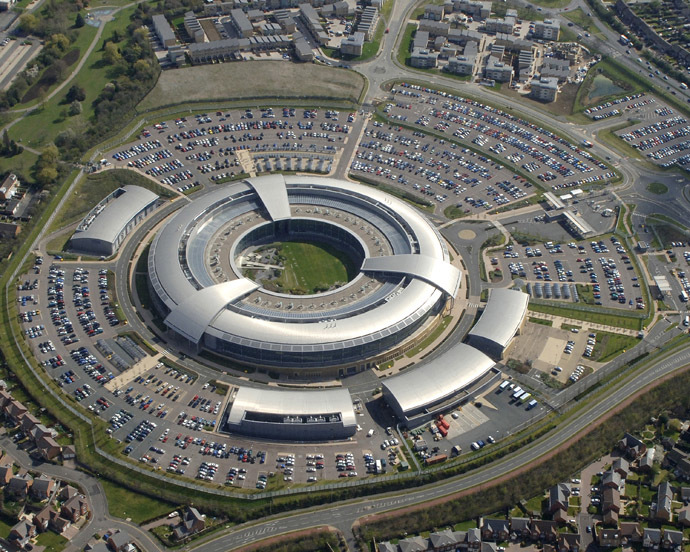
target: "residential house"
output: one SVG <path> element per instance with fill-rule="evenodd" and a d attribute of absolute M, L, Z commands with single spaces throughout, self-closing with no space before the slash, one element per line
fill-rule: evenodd
<path fill-rule="evenodd" d="M 5 414 L 8 420 L 15 425 L 17 425 L 20 423 L 21 419 L 27 412 L 27 408 L 23 404 L 18 401 L 13 399 L 4 407 Z"/>
<path fill-rule="evenodd" d="M 407 537 L 409 538 L 401 539 L 398 543 L 398 547 L 401 552 L 425 552 L 428 548 L 428 540 L 420 536 Z"/>
<path fill-rule="evenodd" d="M 25 433 L 34 443 L 38 443 L 39 440 L 45 437 L 52 437 L 52 432 L 44 425 L 40 423 L 33 425 L 29 431 Z M 29 415 L 27 414 L 25 417 Z"/>
<path fill-rule="evenodd" d="M 189 507 L 185 512 L 180 523 L 174 529 L 175 538 L 179 540 L 188 536 L 202 531 L 205 527 L 205 516 L 201 514 L 195 507 Z"/>
<path fill-rule="evenodd" d="M 46 500 L 51 496 L 55 488 L 55 481 L 51 478 L 43 474 L 34 480 L 30 492 L 33 497 L 39 500 Z"/>
<path fill-rule="evenodd" d="M 690 527 L 690 506 L 686 506 L 681 509 L 677 511 L 677 522 L 685 527 Z"/>
<path fill-rule="evenodd" d="M 690 502 L 690 487 L 685 486 L 680 488 L 681 501 L 685 502 Z"/>
<path fill-rule="evenodd" d="M 657 503 L 655 515 L 656 519 L 662 519 L 669 522 L 672 520 L 672 508 L 673 492 L 671 486 L 668 482 L 664 482 L 659 485 L 657 495 Z"/>
<path fill-rule="evenodd" d="M 622 479 L 626 479 L 630 470 L 629 463 L 627 459 L 620 457 L 614 460 L 612 464 L 612 471 L 619 473 L 619 474 Z"/>
<path fill-rule="evenodd" d="M 480 552 L 497 552 L 498 550 L 497 544 L 494 542 L 481 542 Z"/>
<path fill-rule="evenodd" d="M 549 513 L 553 513 L 560 509 L 567 511 L 569 504 L 569 497 L 571 493 L 569 485 L 565 483 L 560 483 L 550 488 L 549 492 L 548 507 Z"/>
<path fill-rule="evenodd" d="M 50 436 L 44 436 L 39 439 L 36 443 L 37 449 L 40 455 L 46 460 L 52 460 L 60 455 L 61 451 L 60 445 Z"/>
<path fill-rule="evenodd" d="M 3 486 L 7 485 L 13 476 L 13 467 L 11 463 L 10 465 L 0 466 L 0 485 Z"/>
<path fill-rule="evenodd" d="M 690 479 L 690 457 L 686 456 L 677 463 L 676 469 L 679 475 L 680 475 L 687 479 Z"/>
<path fill-rule="evenodd" d="M 29 542 L 36 534 L 36 527 L 31 523 L 25 520 L 21 520 L 11 529 L 8 537 L 8 541 L 20 549 L 26 549 Z"/>
<path fill-rule="evenodd" d="M 26 497 L 33 482 L 32 476 L 27 473 L 14 475 L 10 480 L 6 488 L 7 493 L 15 497 L 22 498 Z"/>
<path fill-rule="evenodd" d="M 10 393 L 5 389 L 1 389 L 0 392 L 0 408 L 4 408 L 8 403 L 12 401 L 12 397 Z"/>
<path fill-rule="evenodd" d="M 83 495 L 77 494 L 63 503 L 60 512 L 62 516 L 74 523 L 75 523 L 89 512 L 89 508 L 88 503 L 86 499 Z"/>
<path fill-rule="evenodd" d="M 32 414 L 27 412 L 21 419 L 20 428 L 23 433 L 28 436 L 30 432 L 36 425 L 40 424 L 40 420 Z"/>
<path fill-rule="evenodd" d="M 648 472 L 652 470 L 655 456 L 655 448 L 653 447 L 647 450 L 639 459 L 638 464 L 638 470 L 641 471 Z"/>
<path fill-rule="evenodd" d="M 432 533 L 429 536 L 429 548 L 436 552 L 454 551 L 462 543 L 464 543 L 466 536 L 466 532 L 457 532 L 450 529 L 445 530 Z"/>
<path fill-rule="evenodd" d="M 466 536 L 467 548 L 471 550 L 479 550 L 481 547 L 481 533 L 479 528 L 472 528 L 467 531 Z"/>
<path fill-rule="evenodd" d="M 619 513 L 614 510 L 608 510 L 603 516 L 603 522 L 605 526 L 612 527 L 617 527 L 619 520 Z"/>
<path fill-rule="evenodd" d="M 580 535 L 577 533 L 560 533 L 558 539 L 558 548 L 559 552 L 579 552 L 580 548 Z"/>
<path fill-rule="evenodd" d="M 598 539 L 600 548 L 616 548 L 620 546 L 622 541 L 620 529 L 617 528 L 613 529 L 609 529 L 603 528 L 598 531 Z"/>
<path fill-rule="evenodd" d="M 63 460 L 70 460 L 76 458 L 76 451 L 74 446 L 72 445 L 67 445 L 62 447 L 62 456 Z"/>
<path fill-rule="evenodd" d="M 44 532 L 48 530 L 50 522 L 50 517 L 51 512 L 54 512 L 52 505 L 46 505 L 42 510 L 35 514 L 32 520 L 38 532 Z"/>
<path fill-rule="evenodd" d="M 71 526 L 71 521 L 60 516 L 58 512 L 51 512 L 50 527 L 58 533 L 61 533 Z"/>
<path fill-rule="evenodd" d="M 609 470 L 604 473 L 602 478 L 601 485 L 602 489 L 609 488 L 613 488 L 620 491 L 621 485 L 621 477 L 619 473 Z"/>
<path fill-rule="evenodd" d="M 608 487 L 603 490 L 602 496 L 602 512 L 605 513 L 612 510 L 616 512 L 616 513 L 620 513 L 620 493 L 618 489 Z"/>
<path fill-rule="evenodd" d="M 623 452 L 629 459 L 636 459 L 646 452 L 647 448 L 645 444 L 639 439 L 626 432 L 624 436 L 618 443 L 617 448 Z"/>
<path fill-rule="evenodd" d="M 376 544 L 377 550 L 379 552 L 398 552 L 398 546 L 387 541 L 383 542 L 380 542 Z"/>
<path fill-rule="evenodd" d="M 661 544 L 663 548 L 670 550 L 678 551 L 682 550 L 683 538 L 683 532 L 676 530 L 664 529 L 663 533 L 662 542 Z"/>
<path fill-rule="evenodd" d="M 510 528 L 508 520 L 502 519 L 484 519 L 481 531 L 483 541 L 508 541 L 510 534 Z"/>
<path fill-rule="evenodd" d="M 639 542 L 642 540 L 643 536 L 642 530 L 640 524 L 636 522 L 622 522 L 620 525 L 621 539 L 623 544 L 630 546 L 632 542 L 633 543 Z"/>
<path fill-rule="evenodd" d="M 60 491 L 58 497 L 60 500 L 65 501 L 79 494 L 77 489 L 70 485 L 65 485 Z"/>
<path fill-rule="evenodd" d="M 682 461 L 686 456 L 685 453 L 679 449 L 674 448 L 667 452 L 662 463 L 662 467 L 666 469 L 671 468 L 675 468 L 681 460 Z"/>
<path fill-rule="evenodd" d="M 558 523 L 550 520 L 533 520 L 531 526 L 531 536 L 532 540 L 555 544 L 557 542 L 558 532 Z"/>
<path fill-rule="evenodd" d="M 134 549 L 132 545 L 133 539 L 127 532 L 120 530 L 119 529 L 118 531 L 111 533 L 107 540 L 108 545 L 112 552 L 129 552 Z"/>
<path fill-rule="evenodd" d="M 643 547 L 649 549 L 658 550 L 661 542 L 661 530 L 654 528 L 644 528 L 643 537 Z"/>
<path fill-rule="evenodd" d="M 511 520 L 511 535 L 513 539 L 519 540 L 524 539 L 530 537 L 531 533 L 531 521 L 529 518 L 525 518 L 513 517 Z"/>

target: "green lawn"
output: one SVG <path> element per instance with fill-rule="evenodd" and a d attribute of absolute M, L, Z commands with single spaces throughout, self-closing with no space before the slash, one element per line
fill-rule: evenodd
<path fill-rule="evenodd" d="M 11 157 L 0 156 L 0 172 L 12 171 L 20 174 L 29 179 L 30 179 L 31 168 L 35 163 L 38 157 L 38 156 L 31 152 L 24 150 L 21 154 Z M 10 138 L 14 138 L 15 132 L 10 132 Z"/>
<path fill-rule="evenodd" d="M 343 285 L 356 275 L 357 270 L 351 258 L 345 253 L 325 243 L 311 242 L 292 241 L 264 246 L 263 250 L 274 248 L 277 256 L 284 258 L 284 267 L 279 277 L 262 281 L 266 287 L 286 293 L 292 293 L 297 295 L 310 294 L 328 290 L 335 285 Z"/>
<path fill-rule="evenodd" d="M 626 329 L 639 330 L 643 319 L 626 316 L 622 313 L 620 315 L 603 312 L 577 310 L 563 306 L 538 304 L 530 302 L 529 310 L 535 311 L 587 322 L 598 323 Z"/>
<path fill-rule="evenodd" d="M 597 331 L 597 341 L 592 355 L 592 359 L 599 362 L 607 362 L 624 351 L 636 345 L 639 340 L 633 336 Z"/>
<path fill-rule="evenodd" d="M 88 127 L 88 121 L 93 115 L 92 103 L 101 92 L 108 81 L 112 80 L 111 67 L 102 63 L 104 41 L 112 36 L 113 31 L 118 30 L 124 35 L 135 5 L 116 14 L 114 20 L 107 23 L 101 38 L 87 60 L 82 69 L 64 90 L 64 93 L 73 84 L 80 86 L 86 91 L 86 100 L 82 102 L 83 111 L 80 115 L 72 116 L 66 116 L 68 106 L 62 103 L 65 94 L 58 94 L 53 98 L 18 122 L 13 128 L 15 136 L 22 136 L 24 144 L 40 149 L 54 140 L 60 132 L 69 128 L 75 132 L 84 132 Z M 83 28 L 89 30 L 91 40 L 95 36 L 96 29 L 88 25 Z M 87 44 L 82 50 L 86 51 Z"/>
<path fill-rule="evenodd" d="M 56 230 L 81 219 L 101 200 L 119 187 L 127 185 L 135 185 L 143 187 L 163 197 L 170 197 L 174 195 L 170 190 L 153 182 L 147 178 L 133 171 L 125 169 L 112 169 L 93 174 L 83 179 L 74 189 L 71 199 L 66 202 L 62 210 L 56 218 L 51 229 Z"/>
<path fill-rule="evenodd" d="M 452 320 L 453 316 L 447 316 L 443 318 L 441 323 L 433 332 L 416 347 L 407 352 L 406 355 L 409 359 L 410 358 L 419 353 L 434 342 L 441 334 Z"/>
<path fill-rule="evenodd" d="M 63 550 L 68 542 L 68 540 L 64 537 L 51 531 L 46 531 L 38 535 L 36 541 L 39 546 L 45 546 L 45 552 L 59 552 Z"/>
<path fill-rule="evenodd" d="M 658 182 L 653 182 L 647 185 L 647 190 L 651 193 L 655 194 L 660 195 L 666 194 L 668 192 L 668 188 L 665 184 Z"/>
<path fill-rule="evenodd" d="M 162 516 L 174 510 L 175 506 L 159 499 L 154 499 L 142 494 L 136 493 L 118 485 L 106 479 L 101 479 L 100 481 L 104 489 L 108 503 L 108 508 L 111 515 L 125 519 L 130 518 L 133 522 L 138 524 L 151 519 Z"/>

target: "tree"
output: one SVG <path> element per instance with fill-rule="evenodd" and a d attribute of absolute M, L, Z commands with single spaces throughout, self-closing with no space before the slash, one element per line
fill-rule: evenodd
<path fill-rule="evenodd" d="M 82 14 L 78 13 L 75 20 L 75 26 L 76 28 L 80 28 L 84 26 L 85 24 L 85 20 Z"/>
<path fill-rule="evenodd" d="M 86 92 L 84 88 L 79 86 L 75 84 L 75 85 L 71 86 L 67 93 L 66 98 L 66 102 L 70 103 L 76 100 L 80 102 L 84 101 L 86 98 Z"/>
<path fill-rule="evenodd" d="M 53 183 L 57 179 L 58 173 L 56 168 L 50 167 L 46 167 L 40 170 L 39 170 L 36 176 L 38 183 L 44 186 Z"/>
<path fill-rule="evenodd" d="M 80 114 L 82 111 L 82 105 L 79 101 L 75 100 L 70 104 L 69 112 L 68 112 L 70 116 L 74 116 Z"/>
<path fill-rule="evenodd" d="M 35 32 L 38 28 L 39 22 L 38 18 L 34 15 L 30 13 L 25 13 L 20 16 L 19 23 L 19 28 L 22 33 L 27 34 L 31 34 Z"/>
<path fill-rule="evenodd" d="M 107 63 L 111 65 L 115 65 L 119 64 L 122 60 L 122 56 L 119 51 L 117 45 L 112 42 L 106 42 L 104 49 L 104 59 Z"/>

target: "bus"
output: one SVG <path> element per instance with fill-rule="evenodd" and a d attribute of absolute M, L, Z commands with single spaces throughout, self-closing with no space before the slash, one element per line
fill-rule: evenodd
<path fill-rule="evenodd" d="M 516 399 L 525 391 L 520 387 L 519 386 L 515 388 L 511 396 L 512 399 Z"/>
<path fill-rule="evenodd" d="M 628 38 L 625 35 L 621 34 L 619 40 L 621 44 L 627 46 L 630 42 Z"/>
<path fill-rule="evenodd" d="M 518 401 L 520 404 L 524 404 L 527 400 L 531 398 L 531 393 L 527 392 L 523 392 L 518 399 Z"/>
<path fill-rule="evenodd" d="M 686 291 L 685 290 L 681 290 L 680 295 L 681 301 L 687 303 L 689 299 L 688 300 L 688 295 Z"/>
<path fill-rule="evenodd" d="M 500 384 L 499 389 L 501 391 L 505 390 L 509 385 L 510 384 L 509 380 L 502 381 L 504 382 Z"/>

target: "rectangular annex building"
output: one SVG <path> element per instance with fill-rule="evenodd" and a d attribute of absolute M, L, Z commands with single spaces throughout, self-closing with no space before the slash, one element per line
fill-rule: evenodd
<path fill-rule="evenodd" d="M 107 196 L 87 214 L 75 231 L 70 241 L 70 249 L 76 251 L 93 255 L 106 256 L 114 255 L 126 237 L 149 213 L 155 209 L 159 196 L 143 187 L 129 185 L 118 189 Z"/>
<path fill-rule="evenodd" d="M 226 422 L 220 427 L 225 431 L 269 439 L 302 441 L 347 439 L 355 433 L 357 425 L 351 398 L 347 389 L 291 390 L 281 389 L 240 387 L 237 392 L 228 410 Z"/>

